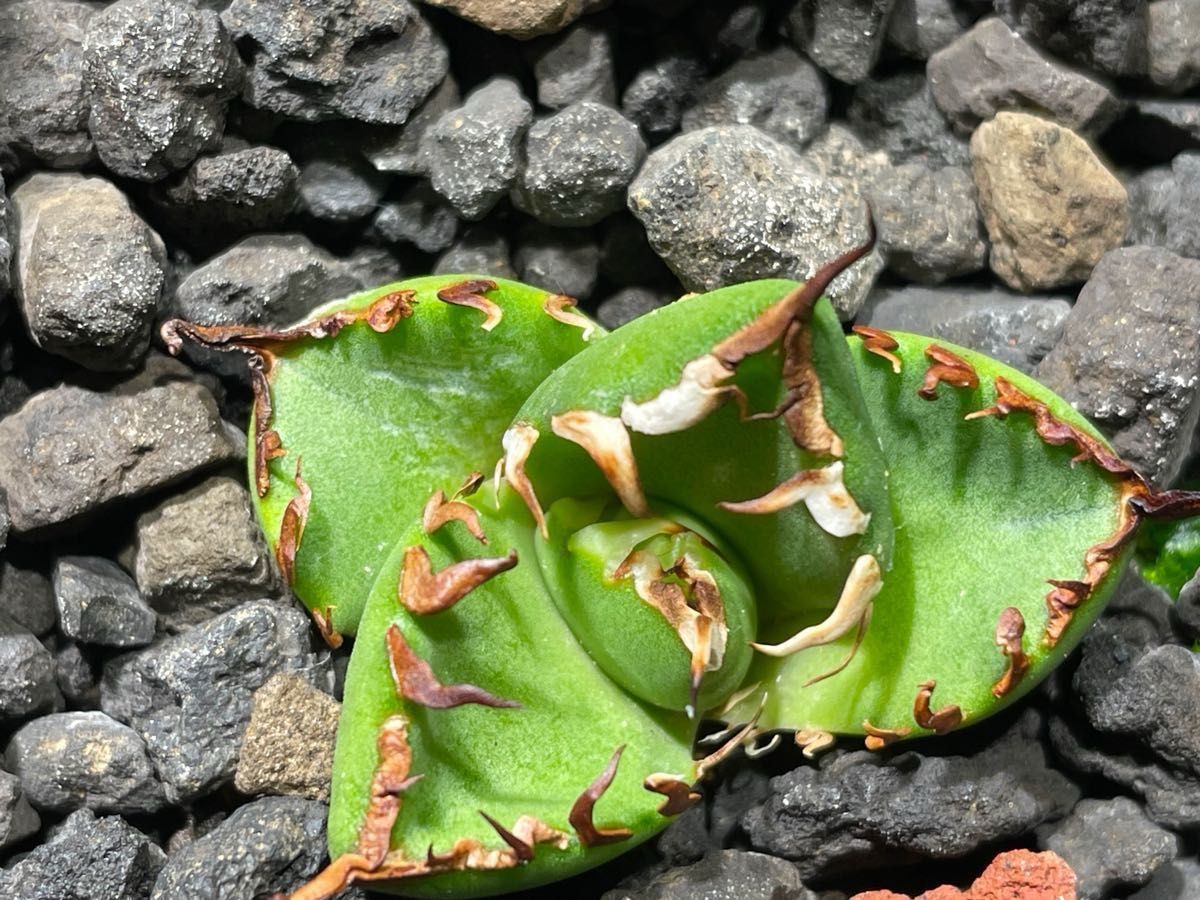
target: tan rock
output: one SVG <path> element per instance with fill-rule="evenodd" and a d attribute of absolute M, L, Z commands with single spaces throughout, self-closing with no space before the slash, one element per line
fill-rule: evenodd
<path fill-rule="evenodd" d="M 1128 221 L 1128 197 L 1122 184 L 1100 161 L 1086 141 L 1067 128 L 1030 114 L 1003 112 L 976 128 L 970 146 L 980 206 L 992 245 L 990 261 L 992 270 L 1011 287 L 1026 291 L 1046 289 L 1085 281 L 1103 253 L 1122 244 Z"/>
<path fill-rule="evenodd" d="M 422 0 L 428 5 L 443 8 L 490 31 L 524 39 L 559 31 L 581 16 L 608 5 L 609 0 L 502 0 Z"/>
<path fill-rule="evenodd" d="M 236 789 L 247 794 L 295 795 L 328 802 L 334 746 L 341 706 L 331 697 L 308 684 L 302 676 L 294 673 L 278 673 L 255 691 L 250 721 L 244 736 L 234 782 Z"/>

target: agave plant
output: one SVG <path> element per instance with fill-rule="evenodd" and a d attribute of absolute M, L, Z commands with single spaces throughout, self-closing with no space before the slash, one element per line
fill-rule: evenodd
<path fill-rule="evenodd" d="M 257 397 L 250 432 L 250 482 L 280 569 L 330 645 L 356 632 L 335 756 L 329 824 L 330 866 L 292 897 L 330 897 L 354 881 L 413 896 L 479 897 L 543 884 L 597 865 L 650 837 L 699 798 L 705 776 L 736 750 L 757 756 L 790 739 L 812 756 L 841 735 L 860 735 L 868 748 L 963 727 L 1013 703 L 1062 660 L 1110 596 L 1143 519 L 1188 516 L 1200 506 L 1194 493 L 1155 491 L 1071 406 L 1028 377 L 977 353 L 914 335 L 859 328 L 848 338 L 822 291 L 869 249 L 862 246 L 828 263 L 806 282 L 763 280 L 687 297 L 606 335 L 566 298 L 505 280 L 452 275 L 400 282 L 328 306 L 282 332 L 168 322 L 164 339 L 247 353 Z M 702 719 L 724 726 L 696 748 Z"/>

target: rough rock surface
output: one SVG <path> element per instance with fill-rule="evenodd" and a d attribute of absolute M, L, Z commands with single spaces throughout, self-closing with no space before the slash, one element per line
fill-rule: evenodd
<path fill-rule="evenodd" d="M 954 0 L 896 0 L 888 24 L 886 39 L 888 45 L 903 55 L 917 59 L 928 59 L 939 50 L 951 43 L 964 32 L 964 21 L 969 21 L 971 13 L 955 4 Z"/>
<path fill-rule="evenodd" d="M 428 5 L 444 8 L 465 19 L 490 31 L 523 39 L 559 31 L 581 16 L 607 4 L 607 0 L 511 0 L 499 4 L 491 0 L 421 0 Z"/>
<path fill-rule="evenodd" d="M 805 888 L 795 867 L 786 861 L 762 854 L 739 850 L 714 850 L 700 862 L 684 868 L 669 870 L 638 889 L 617 889 L 604 894 L 601 900 L 727 900 L 816 900 L 817 895 Z"/>
<path fill-rule="evenodd" d="M 1188 449 L 1188 438 L 1200 417 L 1200 295 L 1200 261 L 1185 259 L 1160 248 L 1133 247 L 1114 250 L 1100 261 L 1066 321 L 1063 339 L 1038 367 L 1038 378 L 1073 404 L 1109 433 L 1118 452 L 1157 484 L 1168 484 L 1176 477 Z"/>
<path fill-rule="evenodd" d="M 328 803 L 335 740 L 341 705 L 326 693 L 314 687 L 302 676 L 292 673 L 278 673 L 254 692 L 252 710 L 241 748 L 234 784 L 239 791 L 248 795 L 261 794 L 297 795 Z"/>
<path fill-rule="evenodd" d="M 358 155 L 338 148 L 331 153 L 323 153 L 305 161 L 302 166 L 298 183 L 298 193 L 302 206 L 308 214 L 323 221 L 342 224 L 357 222 L 374 214 L 386 189 L 386 179 Z"/>
<path fill-rule="evenodd" d="M 537 56 L 533 67 L 537 85 L 537 97 L 539 104 L 550 109 L 559 109 L 578 101 L 589 100 L 612 106 L 616 106 L 616 89 L 613 67 L 612 42 L 608 29 L 586 20 L 572 27 L 562 36 L 545 47 Z"/>
<path fill-rule="evenodd" d="M 107 371 L 133 368 L 145 356 L 166 278 L 166 253 L 160 237 L 132 210 L 126 197 L 107 180 L 68 174 L 36 174 L 13 192 L 12 199 L 17 217 L 15 283 L 22 312 L 34 341 L 44 349 L 92 369 Z"/>
<path fill-rule="evenodd" d="M 858 87 L 847 109 L 847 118 L 855 134 L 871 149 L 886 151 L 890 161 L 897 164 L 911 162 L 933 167 L 967 165 L 970 155 L 966 140 L 952 130 L 943 113 L 937 108 L 928 81 L 917 72 L 901 71 L 894 74 L 868 80 Z"/>
<path fill-rule="evenodd" d="M 927 858 L 952 860 L 988 843 L 1018 836 L 1039 823 L 1065 815 L 1079 797 L 1078 787 L 1047 765 L 1044 748 L 1034 739 L 1040 728 L 1040 718 L 1030 709 L 1003 738 L 973 756 L 944 757 L 904 754 L 886 762 L 866 751 L 834 754 L 822 760 L 819 768 L 804 766 L 772 782 L 773 796 L 743 819 L 753 847 L 795 861 L 802 877 L 881 865 L 886 860 Z"/>
<path fill-rule="evenodd" d="M 19 779 L 14 775 L 5 771 L 0 771 L 0 851 L 37 833 L 41 825 L 40 819 L 22 792 Z M 0 874 L 0 884 L 4 875 Z"/>
<path fill-rule="evenodd" d="M 37 393 L 17 412 L 0 421 L 0 484 L 7 492 L 13 531 L 21 534 L 79 525 L 83 518 L 116 501 L 132 498 L 177 482 L 198 471 L 238 458 L 242 450 L 223 426 L 212 395 L 205 387 L 166 371 L 148 369 L 104 393 L 66 384 Z"/>
<path fill-rule="evenodd" d="M 668 47 L 655 60 L 635 74 L 622 95 L 621 110 L 626 117 L 637 124 L 649 138 L 663 138 L 679 129 L 684 111 L 691 105 L 701 81 L 702 65 L 688 46 Z"/>
<path fill-rule="evenodd" d="M 82 643 L 124 648 L 145 646 L 154 639 L 157 619 L 155 613 L 144 601 L 132 579 L 116 564 L 104 558 L 89 556 L 64 556 L 57 559 L 52 576 L 60 630 L 64 635 Z"/>
<path fill-rule="evenodd" d="M 0 304 L 3 304 L 11 289 L 13 248 L 15 229 L 13 210 L 6 191 L 3 176 L 0 173 Z M 0 536 L 0 550 L 4 545 L 3 536 Z M 4 317 L 4 313 L 0 310 L 0 322 Z"/>
<path fill-rule="evenodd" d="M 855 84 L 862 82 L 871 72 L 879 56 L 887 28 L 887 21 L 896 0 L 813 0 L 813 2 L 797 4 L 788 18 L 788 31 L 793 41 L 821 68 L 840 81 Z"/>
<path fill-rule="evenodd" d="M 557 230 L 536 225 L 523 233 L 520 246 L 515 256 L 515 262 L 522 281 L 558 293 L 564 294 L 582 300 L 589 298 L 597 282 L 600 253 L 600 247 L 583 232 Z"/>
<path fill-rule="evenodd" d="M 1096 156 L 1084 140 L 1066 128 L 1029 114 L 1001 112 L 978 128 L 970 140 L 973 169 L 983 216 L 992 245 L 990 259 L 992 270 L 1011 287 L 1024 291 L 1048 289 L 1085 280 L 1105 252 L 1121 245 L 1128 225 L 1128 199 L 1124 187 Z"/>
<path fill-rule="evenodd" d="M 0 872 L 0 895 L 27 900 L 149 900 L 152 887 L 166 860 L 164 852 L 148 837 L 117 816 L 97 818 L 92 811 L 84 809 L 72 813 L 50 839 L 9 868 Z"/>
<path fill-rule="evenodd" d="M 106 664 L 102 681 L 102 708 L 111 716 L 131 726 L 146 742 L 150 757 L 164 783 L 169 801 L 176 803 L 208 793 L 232 779 L 235 771 L 242 734 L 250 717 L 253 692 L 276 672 L 301 672 L 314 686 L 333 688 L 327 654 L 314 652 L 308 619 L 295 607 L 267 601 L 259 601 L 239 606 L 189 631 L 142 651 L 120 657 Z"/>
<path fill-rule="evenodd" d="M 682 126 L 687 131 L 718 125 L 750 124 L 799 149 L 808 144 L 824 127 L 828 108 L 828 94 L 820 72 L 814 65 L 790 47 L 780 46 L 774 50 L 742 59 L 717 77 L 708 81 L 696 97 L 695 103 L 683 113 Z"/>
<path fill-rule="evenodd" d="M 947 885 L 922 893 L 916 900 L 1052 900 L 1065 900 L 1076 897 L 1076 876 L 1064 860 L 1052 852 L 1035 853 L 1029 850 L 1012 850 L 998 855 L 969 887 L 963 890 Z M 877 890 L 854 895 L 851 900 L 915 900 L 907 895 L 887 890 Z"/>
<path fill-rule="evenodd" d="M 452 204 L 465 219 L 481 219 L 511 187 L 519 172 L 521 142 L 532 119 L 532 107 L 522 94 L 518 85 L 510 79 L 499 77 L 491 80 L 470 94 L 462 106 L 444 113 L 423 135 L 421 145 L 422 164 L 429 174 L 432 187 Z"/>
<path fill-rule="evenodd" d="M 297 888 L 317 871 L 326 852 L 324 826 L 327 811 L 324 804 L 296 797 L 269 797 L 252 802 L 240 808 L 209 832 L 171 856 L 154 885 L 152 900 L 240 900 Z"/>
<path fill-rule="evenodd" d="M 907 286 L 901 287 L 875 288 L 858 316 L 859 323 L 886 330 L 906 331 L 938 338 L 976 350 L 1029 374 L 1061 338 L 1066 318 L 1071 309 L 1070 299 L 1060 297 L 1026 297 L 999 289 L 959 286 L 933 288 Z"/>
<path fill-rule="evenodd" d="M 0 616 L 0 720 L 22 718 L 36 712 L 47 711 L 59 702 L 53 657 L 38 638 L 5 616 Z"/>
<path fill-rule="evenodd" d="M 201 152 L 220 145 L 228 102 L 236 96 L 241 85 L 242 66 L 232 41 L 215 11 L 198 8 L 185 0 L 116 0 L 88 20 L 84 44 L 84 83 L 89 95 L 89 129 L 103 164 L 117 175 L 151 182 L 190 164 Z"/>
<path fill-rule="evenodd" d="M 1024 109 L 1048 115 L 1060 124 L 1080 134 L 1096 135 L 1112 123 L 1121 111 L 1121 104 L 1111 89 L 1103 83 L 1041 54 L 997 17 L 982 21 L 961 37 L 931 57 L 928 66 L 929 83 L 937 105 L 956 127 L 969 133 L 981 122 L 1004 110 Z"/>
<path fill-rule="evenodd" d="M 307 121 L 341 118 L 401 125 L 445 77 L 448 67 L 448 54 L 444 44 L 409 0 L 330 4 L 323 0 L 233 0 L 221 17 L 237 41 L 249 42 L 251 61 L 243 96 L 250 106 Z"/>
<path fill-rule="evenodd" d="M 512 199 L 515 206 L 545 224 L 569 227 L 589 226 L 622 208 L 626 190 L 644 159 L 645 146 L 635 126 L 614 109 L 590 101 L 570 105 L 551 116 L 533 124 L 528 133 L 525 145 L 526 163 L 513 188 Z"/>
<path fill-rule="evenodd" d="M 433 270 L 434 274 L 479 274 L 507 278 L 517 278 L 516 273 L 511 263 L 509 245 L 505 238 L 486 226 L 468 228 L 451 247 L 438 258 Z"/>
<path fill-rule="evenodd" d="M 461 105 L 461 96 L 456 82 L 452 74 L 447 74 L 424 102 L 409 117 L 403 126 L 383 129 L 365 137 L 362 146 L 363 153 L 377 170 L 402 175 L 425 175 L 427 171 L 421 156 L 421 142 L 425 131 L 437 122 L 443 114 Z"/>
<path fill-rule="evenodd" d="M 1154 84 L 1173 92 L 1182 92 L 1200 83 L 1200 4 L 1192 0 L 1156 0 L 1148 5 L 1148 29 L 1149 75 Z"/>
<path fill-rule="evenodd" d="M 1127 797 L 1117 797 L 1110 800 L 1082 799 L 1068 817 L 1061 822 L 1039 831 L 1039 844 L 1063 858 L 1075 873 L 1078 880 L 1077 890 L 1080 900 L 1105 900 L 1121 890 L 1146 884 L 1160 867 L 1173 861 L 1179 851 L 1179 838 L 1150 821 L 1138 805 Z"/>
<path fill-rule="evenodd" d="M 689 290 L 702 291 L 755 278 L 786 277 L 801 279 L 836 254 L 861 243 L 867 238 L 867 209 L 846 183 L 824 178 L 795 152 L 752 126 L 711 127 L 681 135 L 651 153 L 629 189 L 628 205 L 645 227 L 651 244 Z M 875 252 L 835 279 L 827 292 L 844 319 L 852 317 L 862 303 L 883 262 Z"/>
<path fill-rule="evenodd" d="M 98 812 L 141 814 L 154 812 L 165 804 L 164 792 L 147 755 L 145 743 L 132 729 L 97 711 L 59 713 L 43 716 L 21 727 L 12 737 L 5 752 L 5 767 L 20 778 L 22 789 L 31 804 L 41 810 L 67 812 L 82 807 Z"/>
<path fill-rule="evenodd" d="M 0 5 L 0 145 L 8 140 L 46 165 L 59 168 L 87 163 L 94 155 L 94 144 L 87 130 L 89 103 L 83 81 L 83 43 L 86 24 L 98 9 L 94 4 L 69 0 L 23 0 Z"/>
<path fill-rule="evenodd" d="M 0 614 L 6 616 L 23 628 L 39 636 L 45 635 L 54 629 L 57 619 L 55 598 L 49 578 L 40 571 L 15 564 L 7 559 L 0 561 Z"/>
<path fill-rule="evenodd" d="M 1059 0 L 996 0 L 994 6 L 997 14 L 1019 32 L 1057 56 L 1113 76 L 1140 76 L 1147 70 L 1148 0 L 1076 0 L 1070 3 Z"/>

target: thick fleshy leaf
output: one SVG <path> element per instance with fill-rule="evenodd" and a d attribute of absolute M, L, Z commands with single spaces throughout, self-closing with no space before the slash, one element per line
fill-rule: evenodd
<path fill-rule="evenodd" d="M 314 312 L 310 322 L 340 310 L 364 309 L 381 297 L 411 291 L 412 314 L 381 333 L 362 321 L 346 326 L 335 337 L 307 338 L 277 346 L 268 375 L 273 409 L 270 423 L 286 454 L 271 461 L 269 491 L 258 504 L 261 521 L 272 546 L 277 548 L 286 508 L 297 492 L 293 479 L 298 461 L 312 497 L 295 561 L 293 589 L 310 609 L 328 617 L 334 632 L 354 633 L 367 595 L 399 531 L 419 520 L 423 506 L 436 489 L 450 496 L 469 472 L 489 470 L 499 452 L 499 439 L 518 407 L 549 372 L 585 346 L 582 327 L 552 316 L 544 307 L 553 294 L 513 282 L 493 278 L 494 289 L 478 291 L 498 312 L 467 305 L 455 294 L 450 301 L 438 299 L 438 292 L 478 280 L 478 276 L 437 276 L 401 282 L 348 298 Z M 251 460 L 253 485 L 254 441 L 252 429 Z"/>
<path fill-rule="evenodd" d="M 354 850 L 368 803 L 368 791 L 380 759 L 375 745 L 382 724 L 397 713 L 407 717 L 412 773 L 422 778 L 403 793 L 391 845 L 413 861 L 449 851 L 456 840 L 472 837 L 488 849 L 503 850 L 506 845 L 480 811 L 510 829 L 521 816 L 533 816 L 570 837 L 564 850 L 549 844 L 534 847 L 534 859 L 513 867 L 430 875 L 392 883 L 389 889 L 420 896 L 476 896 L 526 888 L 568 876 L 617 855 L 660 830 L 670 820 L 657 811 L 666 797 L 642 786 L 648 776 L 665 772 L 690 783 L 694 776 L 691 749 L 692 725 L 685 716 L 637 703 L 608 678 L 573 637 L 546 588 L 536 560 L 534 524 L 518 498 L 505 486 L 498 509 L 489 485 L 471 500 L 490 543 L 485 548 L 460 523 L 450 523 L 428 536 L 417 530 L 407 533 L 382 568 L 361 625 L 347 679 L 335 761 L 329 835 L 334 857 Z M 429 615 L 413 615 L 397 599 L 397 586 L 409 546 L 424 547 L 435 572 L 462 560 L 517 552 L 518 565 L 482 583 L 448 609 Z M 477 703 L 434 709 L 398 697 L 389 666 L 386 632 L 398 626 L 408 646 L 445 685 L 470 684 L 520 707 L 498 708 Z M 570 822 L 572 807 L 623 744 L 614 780 L 594 804 L 594 823 L 599 829 L 628 828 L 629 838 L 584 848 Z"/>

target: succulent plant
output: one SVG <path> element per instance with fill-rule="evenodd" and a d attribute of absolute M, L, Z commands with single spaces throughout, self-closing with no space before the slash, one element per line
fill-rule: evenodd
<path fill-rule="evenodd" d="M 830 262 L 804 283 L 769 279 L 690 296 L 606 335 L 562 297 L 504 280 L 452 275 L 401 282 L 336 303 L 282 332 L 168 322 L 164 339 L 248 353 L 257 394 L 248 455 L 261 521 L 285 577 L 331 644 L 356 631 L 336 752 L 329 826 L 332 864 L 293 898 L 329 897 L 354 881 L 413 896 L 480 896 L 539 885 L 590 868 L 650 837 L 698 798 L 705 775 L 739 748 L 753 756 L 793 739 L 811 756 L 842 735 L 861 735 L 869 748 L 962 727 L 1013 703 L 1061 660 L 1106 603 L 1143 519 L 1187 516 L 1199 507 L 1196 493 L 1155 491 L 1068 404 L 1029 378 L 977 353 L 921 337 L 860 327 L 848 338 L 822 291 L 869 248 L 859 247 Z M 698 722 L 716 719 L 724 726 L 695 747 Z"/>

